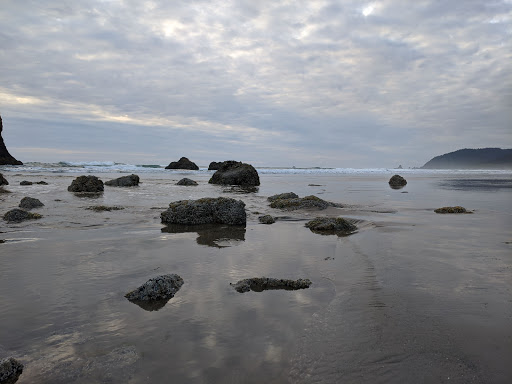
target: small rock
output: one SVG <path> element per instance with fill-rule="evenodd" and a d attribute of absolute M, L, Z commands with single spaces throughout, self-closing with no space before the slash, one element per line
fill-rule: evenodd
<path fill-rule="evenodd" d="M 24 186 L 33 185 L 33 182 L 28 181 L 24 180 L 25 181 L 21 181 L 20 184 L 20 185 Z"/>
<path fill-rule="evenodd" d="M 283 199 L 295 199 L 300 197 L 296 194 L 292 192 L 287 192 L 289 193 L 283 193 L 274 195 L 267 198 L 268 201 L 273 201 Z"/>
<path fill-rule="evenodd" d="M 393 188 L 400 188 L 406 185 L 407 183 L 407 182 L 402 176 L 398 175 L 395 175 L 391 177 L 388 183 Z"/>
<path fill-rule="evenodd" d="M 167 274 L 158 276 L 149 280 L 141 286 L 134 290 L 127 293 L 125 297 L 129 300 L 138 304 L 146 310 L 157 310 L 164 306 L 170 298 L 171 299 L 179 290 L 185 281 L 177 274 Z M 148 307 L 140 304 L 145 302 L 150 305 Z"/>
<path fill-rule="evenodd" d="M 177 162 L 172 162 L 164 169 L 178 169 L 195 170 L 199 170 L 199 168 L 196 164 L 185 157 L 181 157 Z"/>
<path fill-rule="evenodd" d="M 14 358 L 11 357 L 0 360 L 0 384 L 13 384 L 17 382 L 19 377 L 23 371 L 24 365 Z"/>
<path fill-rule="evenodd" d="M 105 185 L 109 186 L 120 187 L 127 187 L 138 186 L 140 181 L 140 179 L 138 175 L 132 174 L 130 175 L 121 177 L 105 182 Z"/>
<path fill-rule="evenodd" d="M 340 217 L 336 218 L 328 217 L 318 217 L 312 220 L 311 220 L 304 225 L 312 231 L 317 232 L 331 234 L 335 233 L 348 234 L 353 232 L 357 230 L 357 227 L 352 223 L 345 219 Z"/>
<path fill-rule="evenodd" d="M 265 224 L 271 224 L 275 223 L 275 218 L 270 215 L 263 215 L 265 216 L 261 216 L 258 218 L 260 223 Z"/>
<path fill-rule="evenodd" d="M 434 212 L 436 213 L 443 214 L 449 214 L 466 213 L 470 213 L 472 212 L 468 212 L 464 207 L 460 206 L 455 206 L 451 207 L 444 207 L 436 209 L 435 210 Z"/>
<path fill-rule="evenodd" d="M 108 211 L 119 210 L 123 210 L 124 208 L 125 207 L 113 206 L 106 206 L 100 205 L 98 206 L 90 206 L 85 209 L 90 210 L 92 210 L 98 212 Z"/>
<path fill-rule="evenodd" d="M 20 208 L 31 210 L 30 209 L 41 207 L 45 205 L 39 200 L 35 198 L 27 197 L 23 197 L 19 205 Z"/>
<path fill-rule="evenodd" d="M 26 220 L 38 219 L 42 218 L 42 215 L 35 213 L 28 212 L 24 210 L 17 208 L 11 210 L 4 214 L 3 218 L 5 221 L 12 222 L 20 222 Z"/>
<path fill-rule="evenodd" d="M 11 191 L 4 189 L 6 188 L 0 187 L 0 194 L 11 193 L 12 193 Z"/>
<path fill-rule="evenodd" d="M 68 186 L 68 191 L 72 192 L 83 193 L 99 193 L 104 191 L 104 185 L 102 181 L 98 177 L 94 176 L 79 176 L 74 180 L 70 186 Z"/>
<path fill-rule="evenodd" d="M 43 185 L 48 185 L 48 183 L 44 181 L 38 181 L 40 182 L 36 182 L 36 184 Z"/>
<path fill-rule="evenodd" d="M 179 180 L 176 185 L 185 186 L 197 186 L 198 184 L 197 182 L 188 178 L 184 178 L 180 180 Z"/>
<path fill-rule="evenodd" d="M 313 195 L 302 198 L 278 198 L 271 201 L 270 207 L 273 208 L 292 210 L 314 208 L 322 210 L 328 207 L 340 207 L 340 204 L 333 203 L 325 201 L 318 197 Z M 271 196 L 272 199 L 275 196 Z"/>
<path fill-rule="evenodd" d="M 252 290 L 257 292 L 261 292 L 265 290 L 276 290 L 280 289 L 287 290 L 295 290 L 308 288 L 312 283 L 309 279 L 305 279 L 291 280 L 262 277 L 260 278 L 253 278 L 241 280 L 234 284 L 231 284 L 237 292 L 242 293 Z"/>

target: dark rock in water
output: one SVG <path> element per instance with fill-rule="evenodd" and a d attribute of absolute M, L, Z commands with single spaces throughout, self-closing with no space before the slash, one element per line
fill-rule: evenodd
<path fill-rule="evenodd" d="M 314 195 L 310 195 L 303 198 L 278 198 L 271 201 L 270 207 L 274 208 L 292 210 L 313 208 L 322 210 L 328 207 L 341 207 L 341 205 L 323 200 Z"/>
<path fill-rule="evenodd" d="M 239 244 L 243 241 L 245 241 L 246 227 L 243 225 L 232 225 L 210 224 L 193 225 L 177 224 L 169 224 L 160 230 L 164 233 L 189 233 L 194 232 L 198 234 L 196 240 L 197 244 L 217 248 L 224 248 Z"/>
<path fill-rule="evenodd" d="M 163 307 L 180 289 L 184 282 L 180 276 L 176 274 L 169 274 L 158 276 L 149 280 L 141 286 L 125 295 L 126 298 L 145 309 L 149 311 L 157 310 Z"/>
<path fill-rule="evenodd" d="M 134 174 L 129 175 L 121 177 L 105 182 L 105 185 L 109 186 L 122 187 L 127 187 L 138 186 L 140 181 L 139 176 Z"/>
<path fill-rule="evenodd" d="M 242 225 L 246 224 L 246 219 L 245 204 L 242 200 L 237 200 L 230 198 L 221 197 L 217 198 L 204 198 L 196 200 L 183 200 L 174 202 L 169 204 L 169 208 L 165 211 L 161 213 L 161 217 L 162 223 L 177 224 L 203 224 L 214 223 L 236 225 Z"/>
<path fill-rule="evenodd" d="M 185 157 L 181 157 L 177 162 L 172 162 L 164 169 L 178 169 L 195 170 L 199 170 L 199 168 L 196 164 Z"/>
<path fill-rule="evenodd" d="M 123 210 L 124 208 L 125 207 L 113 206 L 108 206 L 100 205 L 98 206 L 90 206 L 85 209 L 89 210 L 92 210 L 96 212 L 100 212 L 118 210 Z"/>
<path fill-rule="evenodd" d="M 447 214 L 466 213 L 473 213 L 468 211 L 463 207 L 461 206 L 454 206 L 452 207 L 444 207 L 436 209 L 435 210 L 434 212 L 436 213 L 443 214 Z"/>
<path fill-rule="evenodd" d="M 24 180 L 25 181 L 21 181 L 20 184 L 20 185 L 24 186 L 33 185 L 33 182 L 28 181 Z"/>
<path fill-rule="evenodd" d="M 104 191 L 104 185 L 102 181 L 98 177 L 94 176 L 80 176 L 76 178 L 68 188 L 68 191 L 72 192 L 83 193 L 99 193 Z"/>
<path fill-rule="evenodd" d="M 263 215 L 265 216 L 261 216 L 258 218 L 260 223 L 265 224 L 271 224 L 275 223 L 275 218 L 270 215 Z"/>
<path fill-rule="evenodd" d="M 345 235 L 350 234 L 357 230 L 357 228 L 354 224 L 349 221 L 345 219 L 340 217 L 336 218 L 328 217 L 318 217 L 309 221 L 304 225 L 308 228 L 313 232 L 323 234 L 332 234 Z"/>
<path fill-rule="evenodd" d="M 251 186 L 259 186 L 260 182 L 258 173 L 252 165 L 235 161 L 225 161 L 220 166 L 218 170 L 214 173 L 209 181 L 210 184 L 232 185 Z"/>
<path fill-rule="evenodd" d="M 197 182 L 188 178 L 184 178 L 180 180 L 179 180 L 176 185 L 187 186 L 197 186 L 198 184 Z"/>
<path fill-rule="evenodd" d="M 16 160 L 8 151 L 6 147 L 2 136 L 3 124 L 1 116 L 0 117 L 0 165 L 22 165 L 24 164 L 20 161 Z"/>
<path fill-rule="evenodd" d="M 237 292 L 243 293 L 252 290 L 257 292 L 261 292 L 265 290 L 276 290 L 280 289 L 287 290 L 295 290 L 308 288 L 312 283 L 309 279 L 305 279 L 291 280 L 262 277 L 260 278 L 253 278 L 241 280 L 234 284 L 231 284 Z"/>
<path fill-rule="evenodd" d="M 28 212 L 24 210 L 17 208 L 11 210 L 4 214 L 3 218 L 5 221 L 12 222 L 20 222 L 25 220 L 29 220 L 38 219 L 42 218 L 42 215 L 35 213 Z"/>
<path fill-rule="evenodd" d="M 271 196 L 267 197 L 268 201 L 273 201 L 281 199 L 295 199 L 300 197 L 296 194 L 292 192 L 287 192 L 289 193 L 284 193 L 278 194 Z"/>
<path fill-rule="evenodd" d="M 7 190 L 0 186 L 0 194 L 12 193 L 10 192 L 12 191 Z"/>
<path fill-rule="evenodd" d="M 9 183 L 0 172 L 0 186 L 5 185 L 9 185 Z"/>
<path fill-rule="evenodd" d="M 11 357 L 0 360 L 0 384 L 13 384 L 17 382 L 19 377 L 23 371 L 24 365 L 14 358 Z"/>
<path fill-rule="evenodd" d="M 209 165 L 208 170 L 218 170 L 220 167 L 222 163 L 223 162 L 211 162 Z"/>
<path fill-rule="evenodd" d="M 40 182 L 36 182 L 36 184 L 43 185 L 48 185 L 48 183 L 44 181 L 38 181 Z"/>
<path fill-rule="evenodd" d="M 30 209 L 41 207 L 45 205 L 39 200 L 35 198 L 27 197 L 23 197 L 19 205 L 20 208 L 31 210 Z"/>
<path fill-rule="evenodd" d="M 397 188 L 396 187 L 400 188 L 406 185 L 407 183 L 407 182 L 402 176 L 398 175 L 395 175 L 391 177 L 389 181 L 389 185 L 393 188 Z"/>

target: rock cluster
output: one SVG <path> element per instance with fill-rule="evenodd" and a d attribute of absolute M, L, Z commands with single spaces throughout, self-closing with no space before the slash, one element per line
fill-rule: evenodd
<path fill-rule="evenodd" d="M 407 182 L 402 176 L 398 175 L 395 175 L 391 177 L 388 183 L 393 189 L 393 187 L 397 187 L 399 188 L 404 186 L 408 183 Z"/>
<path fill-rule="evenodd" d="M 31 210 L 30 209 L 41 207 L 45 205 L 39 200 L 35 198 L 27 197 L 23 197 L 19 205 L 20 208 Z"/>
<path fill-rule="evenodd" d="M 328 217 L 318 217 L 314 219 L 309 221 L 304 225 L 312 231 L 315 232 L 330 234 L 334 233 L 339 234 L 348 234 L 353 232 L 357 230 L 357 228 L 354 224 L 349 221 L 345 219 L 340 217 L 336 218 Z"/>
<path fill-rule="evenodd" d="M 104 191 L 104 185 L 102 181 L 98 177 L 88 175 L 90 176 L 80 176 L 73 180 L 71 185 L 68 187 L 68 191 L 78 193 L 99 193 Z"/>
<path fill-rule="evenodd" d="M 39 219 L 42 217 L 40 214 L 34 213 L 29 212 L 22 209 L 16 208 L 13 209 L 5 213 L 3 217 L 4 220 L 10 222 L 21 222 L 26 220 Z"/>
<path fill-rule="evenodd" d="M 23 364 L 16 360 L 16 359 L 11 357 L 0 360 L 0 384 L 12 384 L 16 383 L 19 377 L 22 373 L 24 368 Z"/>
<path fill-rule="evenodd" d="M 298 196 L 292 193 L 287 194 L 283 194 L 271 196 L 267 200 L 271 201 L 270 207 L 274 208 L 292 210 L 313 208 L 322 210 L 328 207 L 340 207 L 340 205 L 338 204 L 326 201 L 316 196 L 312 195 L 301 198 L 297 197 L 287 197 L 290 196 Z"/>
<path fill-rule="evenodd" d="M 197 182 L 188 178 L 184 178 L 180 180 L 179 180 L 176 185 L 185 186 L 197 186 L 198 184 Z"/>
<path fill-rule="evenodd" d="M 129 300 L 136 303 L 144 309 L 149 310 L 157 310 L 164 306 L 170 298 L 171 299 L 179 290 L 185 281 L 177 274 L 168 274 L 166 275 L 161 275 L 151 279 L 136 289 L 127 293 L 125 297 Z M 149 305 L 140 304 L 145 302 Z"/>
<path fill-rule="evenodd" d="M 266 290 L 275 290 L 279 289 L 290 290 L 295 290 L 308 288 L 312 283 L 309 279 L 305 279 L 291 280 L 262 277 L 260 278 L 253 278 L 241 280 L 234 284 L 231 284 L 237 292 L 243 293 L 252 290 L 258 292 Z"/>
<path fill-rule="evenodd" d="M 140 181 L 140 179 L 138 175 L 132 174 L 130 175 L 121 177 L 111 180 L 105 182 L 105 185 L 109 186 L 120 187 L 127 187 L 138 186 Z"/>
<path fill-rule="evenodd" d="M 0 186 L 5 185 L 9 185 L 9 183 L 0 172 Z"/>
<path fill-rule="evenodd" d="M 252 165 L 240 162 L 230 160 L 222 163 L 217 171 L 212 176 L 209 181 L 210 184 L 232 185 L 249 186 L 259 186 L 260 182 L 258 173 Z"/>
<path fill-rule="evenodd" d="M 16 160 L 8 151 L 6 147 L 2 136 L 3 124 L 1 116 L 0 117 L 0 165 L 22 165 L 24 164 L 20 161 Z"/>
<path fill-rule="evenodd" d="M 451 207 L 445 207 L 439 208 L 434 211 L 435 213 L 444 214 L 466 213 L 470 213 L 472 212 L 468 212 L 464 207 L 460 206 L 455 206 Z"/>
<path fill-rule="evenodd" d="M 172 162 L 164 169 L 178 169 L 195 170 L 199 170 L 199 168 L 196 164 L 185 157 L 181 157 L 177 162 Z"/>
<path fill-rule="evenodd" d="M 263 215 L 265 216 L 261 216 L 258 218 L 260 223 L 265 224 L 271 224 L 275 223 L 275 218 L 270 215 Z"/>
<path fill-rule="evenodd" d="M 237 200 L 230 198 L 221 197 L 217 198 L 204 198 L 196 200 L 183 200 L 174 202 L 169 204 L 169 208 L 165 211 L 161 213 L 161 219 L 162 223 L 177 224 L 207 224 L 212 223 L 236 225 L 242 225 L 246 224 L 246 219 L 245 204 L 242 200 Z"/>

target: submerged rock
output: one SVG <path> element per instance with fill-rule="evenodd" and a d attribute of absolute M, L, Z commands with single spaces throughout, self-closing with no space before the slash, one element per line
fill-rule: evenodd
<path fill-rule="evenodd" d="M 314 208 L 322 210 L 328 207 L 340 207 L 341 205 L 323 200 L 317 196 L 312 195 L 302 198 L 277 198 L 271 201 L 270 207 L 274 208 L 292 210 L 301 209 Z"/>
<path fill-rule="evenodd" d="M 102 181 L 98 177 L 94 176 L 80 176 L 73 180 L 71 186 L 68 186 L 68 191 L 72 192 L 83 193 L 99 193 L 104 191 L 104 185 Z"/>
<path fill-rule="evenodd" d="M 105 182 L 105 185 L 109 186 L 120 187 L 127 187 L 138 186 L 140 181 L 140 179 L 138 175 L 132 174 L 130 175 L 121 177 Z"/>
<path fill-rule="evenodd" d="M 4 214 L 3 218 L 5 221 L 12 222 L 21 222 L 25 220 L 29 220 L 38 219 L 42 218 L 42 215 L 35 213 L 28 212 L 22 209 L 16 208 L 11 210 Z"/>
<path fill-rule="evenodd" d="M 33 182 L 24 180 L 20 182 L 20 185 L 23 186 L 33 185 Z"/>
<path fill-rule="evenodd" d="M 199 168 L 196 164 L 185 157 L 181 157 L 177 162 L 172 162 L 164 169 L 178 169 L 195 170 L 199 170 Z"/>
<path fill-rule="evenodd" d="M 221 164 L 219 168 L 212 176 L 209 181 L 210 184 L 232 185 L 251 186 L 259 186 L 260 182 L 258 173 L 252 165 L 235 161 L 226 161 Z"/>
<path fill-rule="evenodd" d="M 19 205 L 20 208 L 31 210 L 30 209 L 41 207 L 45 205 L 39 200 L 35 198 L 27 197 L 23 197 Z"/>
<path fill-rule="evenodd" d="M 296 194 L 292 192 L 286 192 L 288 193 L 275 194 L 277 195 L 270 196 L 266 199 L 269 201 L 272 201 L 284 199 L 296 199 L 300 197 Z"/>
<path fill-rule="evenodd" d="M 152 278 L 136 289 L 127 293 L 125 297 L 136 304 L 149 311 L 153 311 L 162 308 L 180 289 L 184 282 L 180 276 L 176 274 L 169 274 L 165 275 L 162 275 Z"/>
<path fill-rule="evenodd" d="M 0 186 L 5 185 L 9 185 L 9 182 L 4 178 L 3 174 L 0 173 Z"/>
<path fill-rule="evenodd" d="M 452 207 L 444 207 L 436 209 L 435 210 L 434 212 L 436 213 L 443 214 L 447 214 L 466 213 L 473 213 L 468 211 L 463 207 L 461 206 L 454 206 Z"/>
<path fill-rule="evenodd" d="M 312 220 L 311 220 L 304 225 L 314 232 L 320 233 L 331 234 L 349 234 L 357 230 L 357 226 L 345 219 L 340 217 L 336 218 L 328 217 L 318 217 Z"/>
<path fill-rule="evenodd" d="M 209 165 L 208 170 L 218 170 L 220 167 L 222 163 L 223 162 L 211 162 Z"/>
<path fill-rule="evenodd" d="M 275 223 L 275 218 L 270 215 L 263 215 L 265 216 L 261 216 L 258 218 L 260 223 L 265 224 L 271 224 Z"/>
<path fill-rule="evenodd" d="M 169 204 L 169 208 L 165 211 L 161 213 L 161 219 L 162 223 L 177 224 L 203 224 L 214 223 L 236 225 L 241 225 L 246 224 L 246 219 L 245 204 L 242 200 L 237 200 L 230 198 L 221 197 L 217 198 L 204 198 L 196 200 L 183 200 L 174 202 Z"/>
<path fill-rule="evenodd" d="M 241 280 L 234 284 L 231 284 L 237 292 L 243 293 L 252 290 L 257 292 L 261 292 L 265 290 L 276 290 L 280 289 L 287 290 L 295 290 L 308 288 L 312 283 L 309 279 L 305 279 L 291 280 L 262 277 L 260 278 L 253 278 Z"/>
<path fill-rule="evenodd" d="M 23 371 L 24 365 L 14 358 L 11 357 L 0 360 L 0 384 L 13 384 L 17 382 L 19 377 Z"/>
<path fill-rule="evenodd" d="M 398 175 L 395 175 L 391 177 L 388 183 L 393 188 L 400 188 L 406 185 L 407 183 L 407 181 L 402 176 Z"/>
<path fill-rule="evenodd" d="M 184 178 L 180 180 L 179 180 L 176 185 L 185 186 L 197 186 L 198 184 L 197 182 L 188 178 Z"/>
<path fill-rule="evenodd" d="M 110 211 L 117 210 L 123 210 L 124 208 L 125 207 L 113 206 L 108 206 L 100 205 L 98 206 L 90 206 L 85 209 L 90 210 L 92 210 L 98 212 Z"/>
<path fill-rule="evenodd" d="M 4 188 L 0 186 L 0 194 L 12 193 L 11 191 L 7 190 Z"/>

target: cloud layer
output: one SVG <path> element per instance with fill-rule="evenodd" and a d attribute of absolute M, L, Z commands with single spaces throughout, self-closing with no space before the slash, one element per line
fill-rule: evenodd
<path fill-rule="evenodd" d="M 512 147 L 512 1 L 417 1 L 393 0 L 363 3 L 359 1 L 181 1 L 89 0 L 81 2 L 6 0 L 0 9 L 0 74 L 0 113 L 4 120 L 4 137 L 12 154 L 23 161 L 94 160 L 165 163 L 186 155 L 197 163 L 207 165 L 210 161 L 237 159 L 260 165 L 358 167 L 419 166 L 434 156 L 464 147 Z"/>

